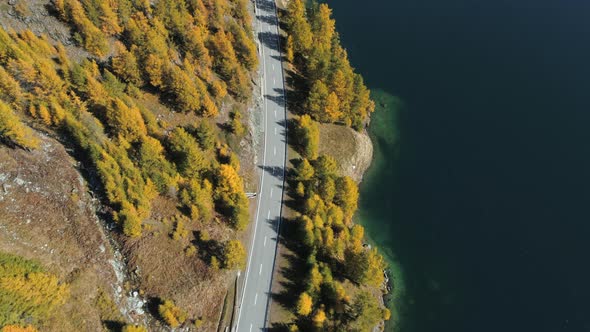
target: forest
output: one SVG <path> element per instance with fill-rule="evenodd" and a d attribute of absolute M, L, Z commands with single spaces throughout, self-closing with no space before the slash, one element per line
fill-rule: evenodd
<path fill-rule="evenodd" d="M 246 252 L 241 240 L 250 218 L 245 190 L 248 172 L 241 168 L 241 143 L 248 139 L 248 104 L 252 102 L 252 75 L 259 65 L 248 0 L 182 0 L 164 1 L 132 0 L 54 0 L 48 4 L 48 12 L 70 29 L 72 43 L 65 44 L 30 30 L 0 30 L 0 141 L 10 148 L 33 152 L 43 148 L 42 135 L 54 138 L 67 147 L 103 206 L 104 216 L 114 239 L 132 263 L 151 272 L 160 285 L 145 276 L 135 279 L 129 289 L 137 288 L 150 300 L 151 314 L 156 320 L 151 326 L 205 330 L 214 329 L 223 299 L 215 298 L 216 304 L 204 309 L 193 306 L 169 271 L 157 270 L 160 261 L 175 267 L 189 267 L 201 287 L 229 278 L 230 270 L 244 268 Z M 288 222 L 286 242 L 300 254 L 302 278 L 289 290 L 295 319 L 283 327 L 293 330 L 366 331 L 390 314 L 378 302 L 375 293 L 383 284 L 384 261 L 377 251 L 363 247 L 364 229 L 352 222 L 358 199 L 358 186 L 351 178 L 339 175 L 333 158 L 319 154 L 319 123 L 335 123 L 362 131 L 375 107 L 361 76 L 354 72 L 338 39 L 329 7 L 324 4 L 305 7 L 302 0 L 291 0 L 283 18 L 286 25 L 285 56 L 300 77 L 299 93 L 305 95 L 292 108 L 297 115 L 289 130 L 297 154 L 288 181 L 297 217 Z M 71 298 L 69 290 L 75 278 L 55 274 L 36 261 L 0 252 L 0 324 L 3 332 L 44 330 L 47 318 Z M 115 331 L 147 331 L 118 314 L 101 314 L 104 329 Z M 96 302 L 102 313 L 114 305 L 109 293 L 97 291 Z M 27 2 L 17 1 L 17 13 L 27 13 Z"/>
<path fill-rule="evenodd" d="M 359 196 L 357 183 L 351 177 L 339 175 L 337 160 L 320 152 L 320 130 L 321 123 L 335 123 L 361 131 L 367 123 L 375 105 L 360 75 L 354 72 L 340 43 L 328 5 L 313 2 L 308 7 L 303 0 L 291 0 L 282 15 L 282 21 L 285 32 L 285 59 L 288 63 L 289 107 L 296 115 L 290 120 L 289 141 L 299 156 L 290 156 L 291 167 L 288 173 L 288 205 L 293 212 L 286 220 L 282 236 L 288 251 L 287 257 L 288 265 L 282 268 L 283 292 L 277 296 L 278 302 L 289 310 L 291 316 L 276 324 L 278 330 L 297 331 L 369 331 L 381 321 L 390 319 L 390 312 L 379 300 L 384 289 L 386 263 L 376 249 L 365 245 L 364 227 L 353 222 Z"/>
<path fill-rule="evenodd" d="M 327 4 L 314 2 L 307 9 L 305 1 L 295 0 L 289 1 L 283 21 L 288 33 L 285 44 L 285 52 L 286 60 L 292 63 L 297 72 L 300 76 L 296 84 L 298 105 L 294 109 L 297 113 L 310 115 L 312 119 L 322 122 L 340 123 L 353 128 L 358 131 L 368 124 L 370 115 L 374 110 L 375 106 L 370 97 L 370 90 L 365 86 L 362 76 L 355 72 L 348 59 L 347 53 L 340 43 L 338 34 L 335 29 L 335 22 L 331 15 L 332 11 Z"/>
<path fill-rule="evenodd" d="M 90 179 L 98 179 L 98 194 L 108 209 L 108 217 L 114 224 L 121 243 L 132 243 L 152 233 L 144 221 L 154 219 L 153 202 L 159 198 L 176 203 L 173 217 L 159 220 L 170 229 L 169 236 L 190 258 L 204 261 L 210 279 L 222 269 L 233 269 L 244 264 L 246 254 L 238 235 L 249 222 L 249 203 L 244 193 L 244 185 L 235 143 L 246 135 L 242 114 L 251 97 L 251 73 L 257 66 L 257 57 L 247 0 L 183 0 L 150 2 L 141 0 L 55 0 L 49 4 L 54 15 L 71 28 L 74 45 L 64 45 L 27 30 L 17 32 L 0 29 L 0 140 L 7 145 L 32 151 L 40 148 L 36 131 L 54 137 L 73 149 L 73 156 L 81 162 Z M 0 309 L 0 325 L 15 324 L 25 328 L 42 328 L 44 315 L 67 298 L 67 283 L 53 279 L 38 280 L 27 274 L 27 279 L 0 276 L 0 291 L 8 291 L 14 288 L 7 283 L 20 282 L 33 289 L 38 281 L 55 283 L 56 294 L 34 302 L 43 308 L 36 309 L 16 302 Z M 163 323 L 173 327 L 190 324 L 203 325 L 199 315 L 185 313 L 163 294 L 158 294 L 161 302 L 157 315 Z M 192 121 L 171 123 L 157 117 L 144 100 L 147 95 L 155 95 L 158 103 Z M 212 237 L 205 228 L 227 229 L 220 238 Z M 141 327 L 127 326 L 126 331 L 141 330 Z M 200 233 L 200 239 L 193 239 L 193 232 Z"/>

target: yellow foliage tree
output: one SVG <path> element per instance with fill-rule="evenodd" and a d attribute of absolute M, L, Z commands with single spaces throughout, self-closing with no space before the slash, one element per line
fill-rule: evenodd
<path fill-rule="evenodd" d="M 205 95 L 203 99 L 202 107 L 201 111 L 201 115 L 207 117 L 213 117 L 217 115 L 218 113 L 218 108 L 208 95 Z"/>
<path fill-rule="evenodd" d="M 331 122 L 335 122 L 336 121 L 340 118 L 342 113 L 339 108 L 340 106 L 340 102 L 335 92 L 331 92 L 328 96 L 325 103 L 325 107 L 324 112 L 325 110 L 326 119 Z"/>
<path fill-rule="evenodd" d="M 327 318 L 324 310 L 322 309 L 318 309 L 312 319 L 315 325 L 319 327 L 323 325 Z"/>
<path fill-rule="evenodd" d="M 358 206 L 358 199 L 359 197 L 358 188 L 356 184 L 352 178 L 345 176 L 337 179 L 336 184 L 336 192 L 334 202 L 342 208 L 344 212 L 347 219 L 351 219 Z"/>
<path fill-rule="evenodd" d="M 300 296 L 297 302 L 296 308 L 297 310 L 297 314 L 302 316 L 306 316 L 310 314 L 312 310 L 313 301 L 310 295 L 304 292 L 300 295 Z"/>
<path fill-rule="evenodd" d="M 288 62 L 293 62 L 294 58 L 294 49 L 293 38 L 290 34 L 287 38 L 287 40 L 285 50 L 286 58 Z"/>
<path fill-rule="evenodd" d="M 148 133 L 140 111 L 135 107 L 129 107 L 120 99 L 117 98 L 112 100 L 106 114 L 109 124 L 114 130 L 117 135 L 122 135 L 127 140 L 131 142 L 135 141 Z"/>
<path fill-rule="evenodd" d="M 165 66 L 164 64 L 164 60 L 160 57 L 154 54 L 149 54 L 146 60 L 145 59 L 144 69 L 149 79 L 149 83 L 155 87 L 163 87 L 163 75 Z"/>
<path fill-rule="evenodd" d="M 303 157 L 312 160 L 316 159 L 318 157 L 319 149 L 319 128 L 318 124 L 313 121 L 309 115 L 305 114 L 300 117 L 295 132 L 297 139 L 297 143 L 299 150 Z"/>
<path fill-rule="evenodd" d="M 225 193 L 230 194 L 239 193 L 243 192 L 243 181 L 236 171 L 232 166 L 225 164 L 221 164 L 218 173 L 217 191 L 219 195 Z"/>
<path fill-rule="evenodd" d="M 25 327 L 20 326 L 16 325 L 5 325 L 0 331 L 1 332 L 37 332 L 38 330 L 32 326 L 30 325 L 28 325 Z"/>
<path fill-rule="evenodd" d="M 19 271 L 17 270 L 7 275 L 4 271 L 0 272 L 0 303 L 10 303 L 10 313 L 2 313 L 0 323 L 2 325 L 7 317 L 9 323 L 16 323 L 21 320 L 38 320 L 50 316 L 57 307 L 64 304 L 69 295 L 69 286 L 60 283 L 57 277 L 41 271 L 26 273 L 26 271 Z"/>
<path fill-rule="evenodd" d="M 24 125 L 20 120 L 4 102 L 0 100 L 0 138 L 8 142 L 28 149 L 31 148 L 37 148 L 39 145 L 39 141 L 33 134 L 32 130 Z"/>
<path fill-rule="evenodd" d="M 121 332 L 148 332 L 147 328 L 144 327 L 139 325 L 127 325 L 122 328 Z"/>
<path fill-rule="evenodd" d="M 45 125 L 49 125 L 48 126 L 52 124 L 51 117 L 51 115 L 48 109 L 45 105 L 41 104 L 38 108 L 37 113 L 39 117 Z"/>
<path fill-rule="evenodd" d="M 243 246 L 240 241 L 236 240 L 231 240 L 225 245 L 224 252 L 224 267 L 228 269 L 243 269 L 245 265 L 245 259 L 246 255 L 245 250 Z"/>
<path fill-rule="evenodd" d="M 165 300 L 162 304 L 158 306 L 158 311 L 160 315 L 166 324 L 173 328 L 177 327 L 181 324 L 185 322 L 186 318 L 186 313 L 178 307 L 170 300 Z"/>
<path fill-rule="evenodd" d="M 122 43 L 117 41 L 115 44 L 116 55 L 111 59 L 113 72 L 125 81 L 137 85 L 141 85 L 141 74 L 139 69 L 137 60 L 134 54 L 128 50 Z"/>

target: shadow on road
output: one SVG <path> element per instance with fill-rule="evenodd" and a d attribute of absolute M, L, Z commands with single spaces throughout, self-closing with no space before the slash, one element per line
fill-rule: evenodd
<path fill-rule="evenodd" d="M 275 16 L 267 15 L 257 15 L 256 18 L 262 22 L 272 25 L 277 25 L 277 24 Z"/>
<path fill-rule="evenodd" d="M 260 165 L 259 168 L 266 172 L 270 175 L 282 181 L 284 178 L 284 167 L 278 166 L 264 166 Z"/>
<path fill-rule="evenodd" d="M 279 50 L 278 44 L 279 40 L 278 35 L 274 32 L 268 31 L 264 31 L 266 32 L 259 32 L 258 35 L 259 40 L 267 47 L 273 50 L 278 52 Z"/>

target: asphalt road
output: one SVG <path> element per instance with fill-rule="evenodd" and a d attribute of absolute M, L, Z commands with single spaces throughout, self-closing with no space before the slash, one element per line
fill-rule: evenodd
<path fill-rule="evenodd" d="M 276 12 L 276 6 L 273 0 L 256 0 L 256 10 L 255 33 L 259 41 L 259 46 L 260 67 L 262 75 L 263 116 L 264 148 L 262 163 L 259 167 L 262 171 L 255 222 L 246 271 L 238 278 L 246 278 L 240 283 L 241 289 L 237 319 L 233 330 L 240 332 L 260 331 L 265 329 L 270 296 L 271 282 L 276 252 L 281 213 L 286 154 L 286 116 L 284 83 L 279 43 L 278 22 Z"/>

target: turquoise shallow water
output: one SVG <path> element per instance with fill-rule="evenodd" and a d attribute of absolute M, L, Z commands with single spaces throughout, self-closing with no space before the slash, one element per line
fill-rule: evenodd
<path fill-rule="evenodd" d="M 393 267 L 399 293 L 392 304 L 398 323 L 389 325 L 388 330 L 405 332 L 590 331 L 590 266 L 588 262 L 590 230 L 590 97 L 590 3 L 586 1 L 464 0 L 372 0 L 361 2 L 350 0 L 330 1 L 341 37 L 353 63 L 374 92 L 378 107 L 370 129 L 375 145 L 375 160 L 361 187 L 361 201 L 358 220 L 366 226 L 369 237 L 386 255 Z"/>

